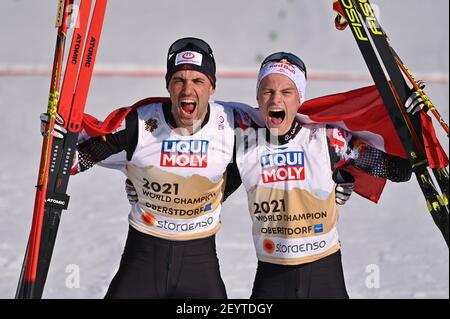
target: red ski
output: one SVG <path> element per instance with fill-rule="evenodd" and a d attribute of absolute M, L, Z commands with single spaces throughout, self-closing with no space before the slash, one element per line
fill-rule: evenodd
<path fill-rule="evenodd" d="M 43 291 L 55 242 L 62 210 L 67 208 L 69 197 L 66 192 L 78 136 L 81 127 L 80 122 L 83 115 L 93 71 L 106 9 L 107 0 L 97 0 L 91 20 L 87 37 L 86 32 L 89 21 L 92 0 L 80 0 L 78 20 L 74 31 L 59 102 L 59 83 L 64 50 L 64 46 L 58 50 L 59 45 L 57 41 L 57 54 L 55 54 L 54 74 L 52 78 L 52 87 L 48 112 L 50 116 L 50 122 L 44 136 L 44 141 L 33 216 L 33 221 L 23 267 L 16 294 L 16 298 L 41 298 Z M 69 131 L 62 139 L 53 135 L 56 112 L 58 112 L 63 121 L 63 127 Z M 58 33 L 58 40 L 63 33 L 65 39 L 68 28 L 67 13 L 64 11 L 63 23 Z M 68 11 L 74 0 L 66 0 L 64 4 Z"/>

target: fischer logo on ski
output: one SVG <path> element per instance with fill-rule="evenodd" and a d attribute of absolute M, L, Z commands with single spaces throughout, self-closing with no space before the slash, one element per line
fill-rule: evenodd
<path fill-rule="evenodd" d="M 368 37 L 365 35 L 363 23 L 360 18 L 356 10 L 353 5 L 352 0 L 342 0 L 341 3 L 345 10 L 348 20 L 358 39 L 362 41 L 369 41 Z"/>

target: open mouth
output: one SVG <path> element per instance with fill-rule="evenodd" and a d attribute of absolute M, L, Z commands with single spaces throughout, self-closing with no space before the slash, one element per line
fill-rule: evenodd
<path fill-rule="evenodd" d="M 196 102 L 191 100 L 187 100 L 185 101 L 181 101 L 181 103 L 180 105 L 183 111 L 188 114 L 190 115 L 193 114 L 196 108 Z"/>
<path fill-rule="evenodd" d="M 285 117 L 286 114 L 284 110 L 270 110 L 268 115 L 269 115 L 270 122 L 274 125 L 279 125 L 284 121 Z"/>

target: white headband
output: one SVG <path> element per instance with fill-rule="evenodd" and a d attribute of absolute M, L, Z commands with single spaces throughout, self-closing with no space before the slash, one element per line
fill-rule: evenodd
<path fill-rule="evenodd" d="M 261 82 L 264 78 L 271 74 L 281 74 L 286 76 L 293 81 L 299 93 L 300 99 L 301 104 L 303 104 L 305 100 L 306 82 L 306 78 L 304 73 L 296 66 L 288 63 L 282 62 L 271 62 L 264 65 L 261 69 L 259 73 L 257 85 L 257 93 L 258 93 Z"/>

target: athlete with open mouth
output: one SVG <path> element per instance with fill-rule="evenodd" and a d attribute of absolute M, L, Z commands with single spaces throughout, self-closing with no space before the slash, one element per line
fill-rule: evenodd
<path fill-rule="evenodd" d="M 306 86 L 306 68 L 303 62 L 297 57 L 291 54 L 289 55 L 280 53 L 269 56 L 262 64 L 258 82 L 258 91 L 257 98 L 261 113 L 264 119 L 266 126 L 274 136 L 279 136 L 287 134 L 296 122 L 295 118 L 298 108 L 304 101 L 304 94 Z"/>
<path fill-rule="evenodd" d="M 192 70 L 184 70 L 186 71 L 177 72 L 168 85 L 170 96 L 172 101 L 171 112 L 178 127 L 183 127 L 188 129 L 190 134 L 196 131 L 204 120 L 207 113 L 208 105 L 208 97 L 212 95 L 214 91 L 207 76 L 200 72 Z"/>
<path fill-rule="evenodd" d="M 216 81 L 215 76 L 216 68 L 212 54 L 209 45 L 200 41 L 192 41 L 192 38 L 184 38 L 174 43 L 169 49 L 167 59 L 167 64 L 166 85 L 172 102 L 171 109 L 171 114 L 175 123 L 178 128 L 184 128 L 188 130 L 187 134 L 192 134 L 200 128 L 208 113 L 209 101 L 209 97 L 214 94 Z"/>

